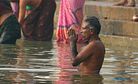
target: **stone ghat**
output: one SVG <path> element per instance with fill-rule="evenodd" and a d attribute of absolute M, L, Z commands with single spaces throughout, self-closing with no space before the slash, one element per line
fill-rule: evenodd
<path fill-rule="evenodd" d="M 85 0 L 88 1 L 97 1 L 108 2 L 117 2 L 121 0 Z M 138 2 L 138 0 L 134 0 L 136 1 L 137 4 Z"/>
<path fill-rule="evenodd" d="M 136 14 L 138 14 L 138 8 L 136 7 L 124 7 L 112 6 L 113 3 L 107 2 L 101 2 L 93 1 L 89 1 L 85 3 L 85 12 L 86 16 L 95 16 L 99 17 L 102 25 L 102 29 L 101 33 L 107 35 L 112 35 L 123 36 L 138 37 L 138 22 L 132 21 L 133 16 Z"/>
<path fill-rule="evenodd" d="M 85 6 L 84 8 L 84 12 L 85 16 L 95 16 L 99 17 L 100 21 L 102 25 L 102 28 L 100 36 L 104 43 L 109 44 L 117 45 L 118 46 L 122 46 L 133 47 L 138 48 L 138 22 L 136 22 L 132 21 L 133 15 L 138 14 L 138 5 L 135 6 L 137 7 L 130 7 L 114 6 L 112 5 L 116 2 L 114 1 L 119 1 L 117 0 L 86 0 Z M 59 3 L 57 0 L 57 9 L 55 17 L 55 24 L 57 24 L 58 14 L 59 7 Z"/>

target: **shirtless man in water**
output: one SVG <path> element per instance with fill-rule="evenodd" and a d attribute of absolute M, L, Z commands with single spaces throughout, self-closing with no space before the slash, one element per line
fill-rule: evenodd
<path fill-rule="evenodd" d="M 105 50 L 104 44 L 101 41 L 99 37 L 99 35 L 101 27 L 100 23 L 96 17 L 90 17 L 86 19 L 85 19 L 82 25 L 81 32 L 85 39 L 86 41 L 87 39 L 87 44 L 78 54 L 77 49 L 77 35 L 75 34 L 75 30 L 71 28 L 68 32 L 68 33 L 70 40 L 71 49 L 73 57 L 74 58 L 73 61 L 72 65 L 75 66 L 81 65 L 79 67 L 80 72 L 82 75 L 99 74 L 101 68 L 104 60 Z"/>

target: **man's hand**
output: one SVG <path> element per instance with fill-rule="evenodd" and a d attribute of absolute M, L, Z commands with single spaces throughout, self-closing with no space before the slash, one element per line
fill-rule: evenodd
<path fill-rule="evenodd" d="M 72 28 L 71 27 L 68 31 L 68 35 L 70 40 L 71 41 L 76 43 L 78 38 L 78 36 L 76 34 L 74 29 Z"/>
<path fill-rule="evenodd" d="M 70 43 L 72 54 L 73 57 L 76 57 L 78 53 L 77 50 L 77 45 L 76 45 L 78 37 L 76 34 L 74 29 L 70 28 L 68 31 L 68 35 L 69 37 Z"/>

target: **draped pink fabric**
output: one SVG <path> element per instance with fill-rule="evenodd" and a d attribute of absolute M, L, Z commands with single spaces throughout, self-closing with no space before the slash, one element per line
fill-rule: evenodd
<path fill-rule="evenodd" d="M 11 2 L 11 6 L 14 14 L 18 17 L 18 8 L 19 6 L 17 2 Z"/>
<path fill-rule="evenodd" d="M 80 26 L 83 18 L 83 8 L 85 0 L 60 0 L 60 6 L 59 15 L 57 31 L 56 33 L 57 41 L 63 42 L 67 42 L 68 40 L 67 30 L 73 25 L 77 25 L 77 29 L 78 31 L 80 30 Z"/>

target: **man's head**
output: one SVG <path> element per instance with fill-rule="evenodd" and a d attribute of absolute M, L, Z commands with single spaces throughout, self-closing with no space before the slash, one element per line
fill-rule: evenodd
<path fill-rule="evenodd" d="M 101 29 L 101 25 L 98 19 L 99 18 L 97 18 L 93 16 L 91 17 L 89 17 L 85 19 L 82 25 L 81 31 L 83 36 L 87 38 L 88 38 L 92 35 L 99 35 Z"/>

